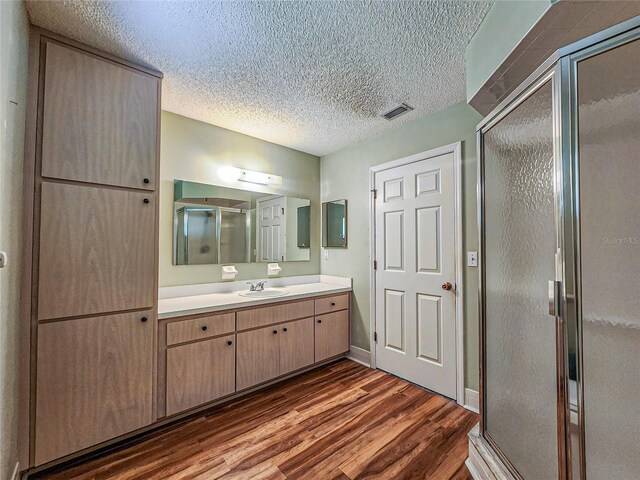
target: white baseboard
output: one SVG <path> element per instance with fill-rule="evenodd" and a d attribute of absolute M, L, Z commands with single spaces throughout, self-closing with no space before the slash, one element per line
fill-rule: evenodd
<path fill-rule="evenodd" d="M 463 407 L 475 413 L 479 413 L 479 393 L 476 391 L 471 389 L 465 388 L 464 403 Z"/>
<path fill-rule="evenodd" d="M 348 358 L 367 367 L 370 367 L 370 352 L 362 348 L 351 345 L 350 350 L 347 355 L 347 359 Z"/>
<path fill-rule="evenodd" d="M 20 466 L 19 462 L 17 462 L 14 469 L 12 476 L 9 478 L 12 480 L 19 480 L 20 476 Z"/>

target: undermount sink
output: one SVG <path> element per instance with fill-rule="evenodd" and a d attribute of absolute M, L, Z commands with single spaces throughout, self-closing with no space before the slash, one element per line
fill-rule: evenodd
<path fill-rule="evenodd" d="M 246 297 L 263 298 L 271 298 L 283 296 L 287 295 L 289 292 L 286 290 L 278 288 L 267 288 L 260 291 L 247 291 L 239 292 L 239 295 Z"/>

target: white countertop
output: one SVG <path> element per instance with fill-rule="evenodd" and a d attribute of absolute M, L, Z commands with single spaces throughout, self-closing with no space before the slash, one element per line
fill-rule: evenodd
<path fill-rule="evenodd" d="M 201 313 L 206 313 L 252 306 L 263 305 L 304 298 L 336 293 L 352 291 L 351 278 L 333 277 L 321 275 L 299 277 L 287 277 L 273 281 L 269 280 L 267 287 L 274 287 L 286 289 L 289 293 L 280 297 L 265 298 L 247 297 L 239 295 L 239 291 L 246 291 L 247 287 L 239 288 L 240 281 L 229 284 L 222 283 L 179 287 L 167 287 L 160 289 L 160 297 L 158 307 L 158 318 L 162 319 Z M 307 283 L 295 283 L 299 281 Z"/>

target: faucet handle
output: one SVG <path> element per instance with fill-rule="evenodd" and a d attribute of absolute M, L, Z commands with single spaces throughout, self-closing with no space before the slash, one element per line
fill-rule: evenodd
<path fill-rule="evenodd" d="M 260 291 L 264 290 L 264 287 L 267 282 L 266 280 L 264 281 L 258 282 L 256 286 L 256 289 L 259 289 Z"/>
<path fill-rule="evenodd" d="M 257 285 L 255 285 L 251 282 L 248 282 L 247 280 L 246 284 L 250 285 L 250 291 L 256 291 Z"/>

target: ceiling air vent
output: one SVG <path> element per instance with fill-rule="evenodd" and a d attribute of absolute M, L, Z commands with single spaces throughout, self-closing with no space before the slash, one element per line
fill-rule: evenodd
<path fill-rule="evenodd" d="M 403 114 L 412 110 L 413 110 L 413 108 L 403 103 L 395 107 L 389 111 L 385 113 L 382 114 L 382 118 L 383 117 L 388 120 L 391 120 Z"/>

